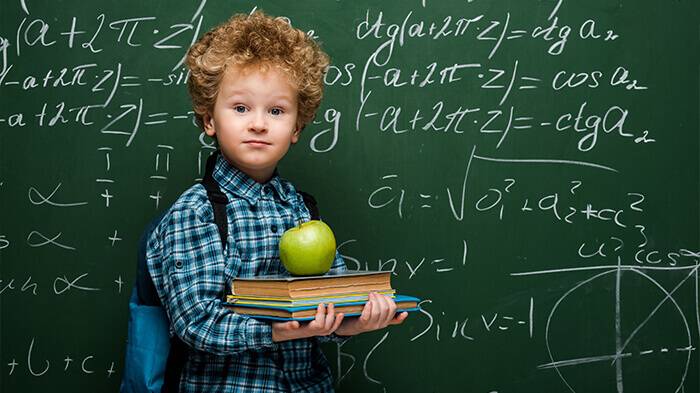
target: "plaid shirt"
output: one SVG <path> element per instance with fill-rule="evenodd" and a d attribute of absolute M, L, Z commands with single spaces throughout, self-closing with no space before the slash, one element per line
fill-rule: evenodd
<path fill-rule="evenodd" d="M 201 184 L 195 185 L 182 194 L 169 210 L 148 241 L 147 260 L 149 270 L 160 298 L 169 317 L 171 334 L 176 334 L 189 347 L 188 359 L 180 380 L 180 392 L 325 392 L 333 390 L 330 367 L 319 346 L 319 342 L 343 340 L 335 335 L 274 343 L 271 338 L 271 325 L 232 312 L 221 305 L 232 278 L 272 274 L 288 274 L 279 259 L 278 242 L 285 230 L 310 217 L 301 197 L 290 183 L 281 179 L 277 174 L 266 184 L 259 184 L 219 156 L 212 175 L 228 198 L 227 213 L 229 231 L 226 250 L 222 250 L 220 238 L 213 216 L 213 209 Z M 341 257 L 337 254 L 330 273 L 347 270 Z"/>

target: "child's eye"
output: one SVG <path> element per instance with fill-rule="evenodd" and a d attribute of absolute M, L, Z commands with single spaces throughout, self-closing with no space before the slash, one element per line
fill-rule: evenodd
<path fill-rule="evenodd" d="M 236 105 L 235 107 L 234 105 L 234 110 L 239 113 L 245 113 L 246 109 L 246 107 L 242 105 Z"/>
<path fill-rule="evenodd" d="M 272 108 L 270 111 L 271 114 L 277 116 L 282 114 L 284 112 L 279 108 Z"/>

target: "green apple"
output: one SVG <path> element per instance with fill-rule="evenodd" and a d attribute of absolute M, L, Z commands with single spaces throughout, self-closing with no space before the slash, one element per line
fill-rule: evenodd
<path fill-rule="evenodd" d="M 280 260 L 285 267 L 291 274 L 296 276 L 313 275 L 321 275 L 326 273 L 330 268 L 334 260 L 336 249 L 336 243 L 334 235 L 330 227 L 321 221 L 315 220 L 311 220 L 300 224 L 285 231 L 282 236 L 279 243 L 280 255 Z"/>

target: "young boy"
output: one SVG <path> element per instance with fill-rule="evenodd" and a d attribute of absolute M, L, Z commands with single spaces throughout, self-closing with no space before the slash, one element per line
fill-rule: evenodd
<path fill-rule="evenodd" d="M 281 19 L 272 18 L 260 12 L 249 15 L 238 15 L 204 35 L 189 51 L 187 61 L 191 71 L 189 86 L 197 121 L 207 135 L 216 138 L 220 149 L 213 176 L 228 199 L 227 212 L 229 235 L 223 248 L 213 216 L 213 210 L 202 185 L 197 184 L 183 193 L 170 209 L 149 239 L 147 255 L 148 268 L 170 321 L 170 330 L 187 346 L 187 360 L 178 383 L 180 392 L 224 392 L 332 391 L 332 379 L 329 366 L 319 347 L 320 340 L 345 340 L 349 336 L 404 322 L 406 312 L 395 316 L 396 306 L 390 297 L 372 294 L 360 317 L 344 319 L 343 314 L 336 314 L 332 304 L 319 306 L 314 320 L 308 323 L 289 322 L 268 324 L 233 313 L 220 304 L 233 277 L 287 273 L 279 260 L 278 241 L 284 230 L 311 216 L 292 184 L 278 177 L 276 167 L 291 145 L 297 142 L 301 131 L 312 119 L 322 97 L 323 75 L 328 64 L 328 57 L 313 40 Z M 330 274 L 347 269 L 337 253 Z"/>

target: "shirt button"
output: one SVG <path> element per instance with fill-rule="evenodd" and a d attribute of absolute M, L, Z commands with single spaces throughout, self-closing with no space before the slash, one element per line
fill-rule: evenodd
<path fill-rule="evenodd" d="M 273 233 L 277 233 L 278 229 L 277 225 L 273 224 L 272 224 L 270 228 Z"/>
<path fill-rule="evenodd" d="M 182 269 L 183 265 L 183 262 L 179 260 L 178 259 L 175 263 L 175 267 L 178 269 Z"/>
<path fill-rule="evenodd" d="M 269 187 L 267 186 L 263 186 L 262 190 L 262 194 L 265 195 L 269 193 Z"/>

